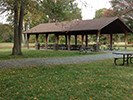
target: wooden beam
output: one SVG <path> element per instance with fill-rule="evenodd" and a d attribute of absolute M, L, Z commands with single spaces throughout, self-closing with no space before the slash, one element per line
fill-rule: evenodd
<path fill-rule="evenodd" d="M 27 38 L 26 43 L 28 50 L 29 48 L 29 42 L 30 34 L 27 34 Z"/>
<path fill-rule="evenodd" d="M 86 44 L 86 47 L 88 47 L 88 34 L 86 34 L 86 42 L 85 40 Z"/>
<path fill-rule="evenodd" d="M 99 51 L 99 47 L 100 37 L 100 31 L 98 31 L 98 33 L 96 35 L 96 49 L 95 47 L 96 50 L 94 51 Z"/>
<path fill-rule="evenodd" d="M 75 36 L 75 46 L 77 46 L 77 35 L 73 35 Z"/>
<path fill-rule="evenodd" d="M 38 40 L 39 34 L 36 34 L 35 42 L 38 43 Z"/>
<path fill-rule="evenodd" d="M 84 34 L 82 34 L 81 37 L 81 44 L 83 48 L 84 45 Z"/>
<path fill-rule="evenodd" d="M 36 34 L 35 43 L 35 49 L 38 50 L 40 49 L 40 44 L 38 38 L 39 38 L 39 34 Z"/>
<path fill-rule="evenodd" d="M 59 35 L 57 34 L 55 34 L 55 43 L 54 50 L 58 50 L 59 37 Z"/>
<path fill-rule="evenodd" d="M 128 33 L 126 31 L 125 36 L 125 49 L 127 49 L 128 39 Z"/>
<path fill-rule="evenodd" d="M 67 48 L 68 40 L 67 35 L 65 35 L 65 44 Z"/>
<path fill-rule="evenodd" d="M 113 50 L 113 34 L 110 34 L 110 48 L 108 49 Z"/>
<path fill-rule="evenodd" d="M 71 50 L 71 35 L 68 35 L 68 50 Z"/>
<path fill-rule="evenodd" d="M 45 37 L 45 48 L 48 49 L 48 36 L 50 35 L 46 34 Z"/>

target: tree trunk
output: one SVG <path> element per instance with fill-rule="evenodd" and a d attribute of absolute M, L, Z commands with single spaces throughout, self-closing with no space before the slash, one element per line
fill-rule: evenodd
<path fill-rule="evenodd" d="M 21 47 L 22 45 L 22 37 L 23 23 L 24 16 L 25 2 L 27 1 L 23 0 L 21 2 L 20 12 L 19 17 L 19 24 L 18 28 L 19 40 L 19 49 L 20 47 L 19 52 L 21 52 L 22 55 Z"/>
<path fill-rule="evenodd" d="M 25 0 L 21 0 L 20 11 L 20 13 L 17 12 L 19 12 L 18 1 L 19 0 L 15 0 L 14 5 L 14 44 L 12 52 L 12 55 L 22 55 L 21 47 L 22 41 L 22 34 L 23 24 L 24 12 L 25 4 Z"/>
<path fill-rule="evenodd" d="M 14 2 L 14 43 L 12 53 L 12 55 L 18 55 L 18 48 L 19 50 L 18 45 L 19 45 L 18 38 L 18 1 L 16 0 Z"/>

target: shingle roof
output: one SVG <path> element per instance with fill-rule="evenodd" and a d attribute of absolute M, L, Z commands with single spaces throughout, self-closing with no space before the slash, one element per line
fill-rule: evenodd
<path fill-rule="evenodd" d="M 105 27 L 109 25 L 113 22 L 117 20 L 119 20 L 124 26 L 128 32 L 132 32 L 131 31 L 118 17 L 109 17 L 111 18 L 107 17 L 109 18 L 104 18 L 89 20 L 78 20 L 63 22 L 52 23 L 48 23 L 40 24 L 34 27 L 29 30 L 28 30 L 23 33 L 45 33 L 60 32 L 75 31 L 96 31 L 101 30 Z"/>

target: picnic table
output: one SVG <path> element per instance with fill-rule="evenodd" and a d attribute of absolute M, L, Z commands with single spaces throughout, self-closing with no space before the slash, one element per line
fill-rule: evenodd
<path fill-rule="evenodd" d="M 116 66 L 117 64 L 117 60 L 119 59 L 123 59 L 123 61 L 122 65 L 125 65 L 125 62 L 128 66 L 129 63 L 132 63 L 133 53 L 133 52 L 125 51 L 116 51 L 118 52 L 113 52 L 114 55 L 115 53 L 114 62 Z"/>

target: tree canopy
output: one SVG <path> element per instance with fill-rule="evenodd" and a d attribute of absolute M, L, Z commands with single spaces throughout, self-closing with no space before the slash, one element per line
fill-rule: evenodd
<path fill-rule="evenodd" d="M 69 1 L 63 0 L 41 0 L 38 5 L 36 5 L 35 9 L 29 12 L 30 11 L 27 11 L 25 17 L 25 21 L 26 23 L 30 21 L 30 23 L 31 27 L 32 27 L 40 23 L 55 22 L 65 21 L 77 19 L 81 19 L 82 18 L 81 15 L 81 11 L 78 7 L 76 2 L 75 4 L 75 0 L 67 0 Z"/>

